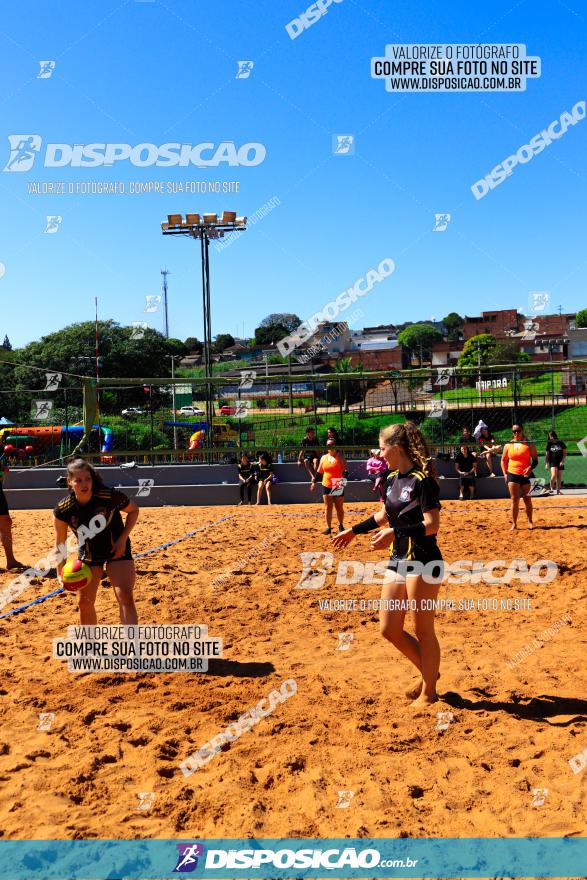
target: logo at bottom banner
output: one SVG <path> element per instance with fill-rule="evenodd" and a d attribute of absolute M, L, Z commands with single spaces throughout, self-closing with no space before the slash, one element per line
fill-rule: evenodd
<path fill-rule="evenodd" d="M 373 869 L 381 864 L 381 854 L 375 849 L 358 850 L 352 847 L 315 849 L 309 848 L 295 850 L 288 848 L 271 849 L 261 848 L 257 845 L 255 849 L 207 849 L 204 869 L 224 869 L 237 870 L 258 869 L 264 866 L 280 869 L 302 869 L 307 868 L 322 869 L 327 871 L 344 868 L 354 868 Z M 204 847 L 200 844 L 177 844 L 179 854 L 174 872 L 194 872 L 198 866 L 198 858 L 204 854 Z M 400 860 L 404 866 L 411 867 L 417 865 L 417 860 L 408 859 L 409 865 L 404 865 L 404 860 Z"/>
<path fill-rule="evenodd" d="M 189 844 L 177 844 L 178 855 L 177 862 L 173 871 L 175 873 L 186 873 L 193 872 L 198 866 L 198 861 L 204 854 L 205 849 L 203 845 L 191 843 Z"/>

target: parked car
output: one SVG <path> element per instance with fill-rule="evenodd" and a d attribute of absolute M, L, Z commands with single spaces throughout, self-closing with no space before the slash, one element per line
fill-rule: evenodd
<path fill-rule="evenodd" d="M 179 410 L 180 414 L 184 415 L 199 416 L 205 416 L 205 411 L 199 408 L 192 406 L 184 406 Z"/>
<path fill-rule="evenodd" d="M 124 417 L 128 417 L 141 416 L 146 414 L 145 410 L 140 408 L 132 407 L 121 410 L 121 415 Z"/>
<path fill-rule="evenodd" d="M 222 405 L 219 411 L 220 415 L 225 416 L 234 416 L 237 410 L 236 406 L 232 405 Z"/>

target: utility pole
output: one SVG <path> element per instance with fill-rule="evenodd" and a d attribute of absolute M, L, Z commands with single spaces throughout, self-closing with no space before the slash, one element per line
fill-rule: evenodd
<path fill-rule="evenodd" d="M 481 370 L 481 365 L 480 344 L 477 340 L 477 345 L 478 367 L 478 372 L 479 394 L 479 402 L 482 403 L 482 388 L 481 381 L 482 383 Z"/>
<path fill-rule="evenodd" d="M 164 307 L 165 337 L 169 338 L 168 306 L 168 296 L 167 279 L 167 275 L 171 273 L 166 268 L 160 271 L 163 278 L 163 285 Z"/>
<path fill-rule="evenodd" d="M 177 451 L 178 444 L 178 440 L 176 420 L 176 389 L 174 380 L 175 376 L 174 368 L 175 364 L 175 359 L 181 357 L 177 355 L 167 355 L 171 360 L 172 395 L 173 421 L 174 422 L 173 429 L 173 445 L 174 451 Z"/>

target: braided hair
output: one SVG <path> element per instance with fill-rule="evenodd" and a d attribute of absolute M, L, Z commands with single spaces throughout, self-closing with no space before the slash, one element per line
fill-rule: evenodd
<path fill-rule="evenodd" d="M 421 432 L 413 422 L 408 421 L 403 424 L 393 424 L 381 430 L 380 435 L 381 442 L 390 445 L 398 444 L 402 447 L 405 453 L 426 475 L 438 481 L 437 469 L 433 459 L 430 454 L 427 444 Z"/>

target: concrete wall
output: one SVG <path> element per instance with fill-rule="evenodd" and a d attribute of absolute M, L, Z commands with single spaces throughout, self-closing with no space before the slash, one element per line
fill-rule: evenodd
<path fill-rule="evenodd" d="M 186 465 L 138 466 L 133 469 L 122 469 L 118 467 L 101 467 L 100 472 L 106 485 L 120 487 L 140 506 L 149 507 L 168 505 L 235 505 L 239 499 L 236 465 Z M 5 480 L 5 492 L 10 508 L 14 510 L 52 508 L 67 494 L 67 490 L 56 485 L 56 479 L 65 472 L 58 469 L 40 468 L 36 469 L 13 469 Z M 274 469 L 280 481 L 274 485 L 273 498 L 276 504 L 320 503 L 322 496 L 320 486 L 311 494 L 305 470 L 294 464 L 275 464 Z M 351 461 L 349 465 L 349 481 L 345 491 L 346 501 L 372 502 L 376 499 L 371 482 L 366 480 L 364 461 Z M 458 495 L 458 485 L 453 462 L 437 461 L 441 481 L 441 499 L 455 499 Z M 482 498 L 506 498 L 507 492 L 503 479 L 480 478 L 477 482 L 477 497 Z M 139 486 L 139 480 L 155 480 L 147 496 Z"/>

